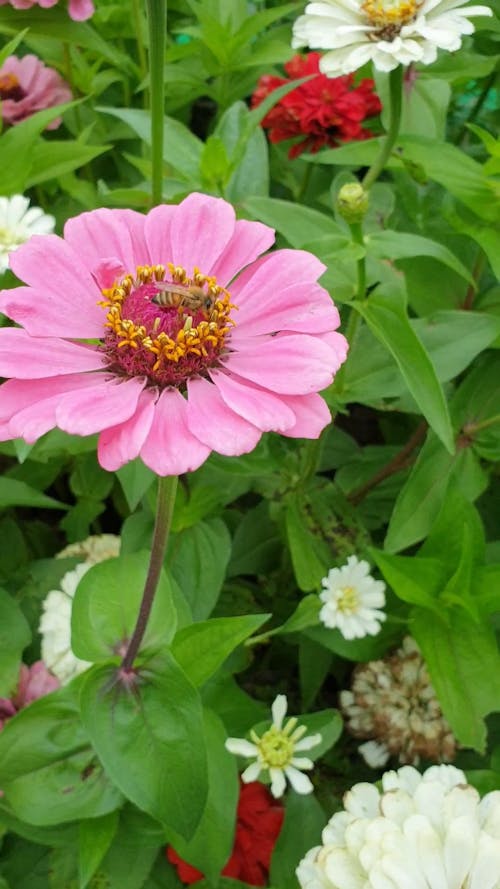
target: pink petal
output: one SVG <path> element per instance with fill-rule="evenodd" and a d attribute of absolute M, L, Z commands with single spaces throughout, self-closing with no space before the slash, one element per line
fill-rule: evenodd
<path fill-rule="evenodd" d="M 294 413 L 286 404 L 284 399 L 232 375 L 215 371 L 210 373 L 211 378 L 227 406 L 262 431 L 276 431 L 281 432 L 294 426 L 296 421 Z"/>
<path fill-rule="evenodd" d="M 10 256 L 10 265 L 16 276 L 27 284 L 40 290 L 44 297 L 49 290 L 55 299 L 59 299 L 62 312 L 68 313 L 68 308 L 76 311 L 91 322 L 98 322 L 103 316 L 103 310 L 96 304 L 103 296 L 82 260 L 83 243 L 74 248 L 57 235 L 33 235 Z"/>
<path fill-rule="evenodd" d="M 250 222 L 245 219 L 236 221 L 234 234 L 223 253 L 212 269 L 211 274 L 215 275 L 219 284 L 227 287 L 236 274 L 258 258 L 261 254 L 271 248 L 275 240 L 275 231 L 267 226 L 257 222 Z"/>
<path fill-rule="evenodd" d="M 160 476 L 177 475 L 197 469 L 209 456 L 211 450 L 190 432 L 187 423 L 188 403 L 176 389 L 165 389 L 161 395 L 155 406 L 154 418 L 147 439 L 141 450 L 140 455 L 145 464 Z"/>
<path fill-rule="evenodd" d="M 239 455 L 251 451 L 257 444 L 262 434 L 260 430 L 229 408 L 222 398 L 216 386 L 204 379 L 189 379 L 188 384 L 188 412 L 187 419 L 189 428 L 193 434 L 213 450 L 225 455 Z"/>
<path fill-rule="evenodd" d="M 47 287 L 43 291 L 40 286 L 35 288 L 21 287 L 0 291 L 0 311 L 19 324 L 32 336 L 46 336 L 88 338 L 101 338 L 106 318 L 103 308 L 90 304 L 76 306 L 68 296 L 64 297 Z"/>
<path fill-rule="evenodd" d="M 129 461 L 135 459 L 139 454 L 147 438 L 151 428 L 155 411 L 155 400 L 157 393 L 147 388 L 140 395 L 135 414 L 122 424 L 104 430 L 99 437 L 98 448 L 98 456 L 99 462 L 103 468 L 109 471 L 115 471 Z"/>
<path fill-rule="evenodd" d="M 56 410 L 57 425 L 66 432 L 79 435 L 89 435 L 122 423 L 130 418 L 135 412 L 140 394 L 145 384 L 145 378 L 131 378 L 124 381 L 111 378 L 102 373 L 100 382 L 94 386 L 79 392 L 71 392 L 61 397 Z"/>
<path fill-rule="evenodd" d="M 276 251 L 261 258 L 254 263 L 240 275 L 231 285 L 231 293 L 232 301 L 238 305 L 242 318 L 252 316 L 256 305 L 266 298 L 268 294 L 275 294 L 293 285 L 302 284 L 311 285 L 315 283 L 326 267 L 314 256 L 306 251 L 286 249 Z"/>
<path fill-rule="evenodd" d="M 293 427 L 286 429 L 283 433 L 287 437 L 317 439 L 324 428 L 325 428 L 331 423 L 331 414 L 328 406 L 322 397 L 316 394 L 301 396 L 284 396 L 284 400 L 288 407 L 292 409 L 296 417 L 296 421 Z"/>
<path fill-rule="evenodd" d="M 193 192 L 176 209 L 171 228 L 172 260 L 174 264 L 184 267 L 190 275 L 194 267 L 198 267 L 202 273 L 209 274 L 233 236 L 235 228 L 235 215 L 233 207 L 222 199 Z"/>
<path fill-rule="evenodd" d="M 62 394 L 80 389 L 94 386 L 101 376 L 101 374 L 76 374 L 37 380 L 10 380 L 0 387 L 0 419 L 9 420 L 1 434 L 4 439 L 21 437 L 31 444 L 56 425 L 56 409 Z"/>
<path fill-rule="evenodd" d="M 230 353 L 226 360 L 226 367 L 230 372 L 235 373 L 276 393 L 303 395 L 319 391 L 331 384 L 334 371 L 339 363 L 331 348 L 318 338 L 304 334 L 289 334 L 249 341 L 241 351 Z"/>
<path fill-rule="evenodd" d="M 114 210 L 103 208 L 81 214 L 67 221 L 64 227 L 64 238 L 79 254 L 88 270 L 93 271 L 104 258 L 108 259 L 112 257 L 121 262 L 128 271 L 134 273 L 137 265 L 148 264 L 149 257 L 144 236 L 144 215 L 131 210 Z"/>
<path fill-rule="evenodd" d="M 92 0 L 70 0 L 69 5 L 69 14 L 72 19 L 76 21 L 84 21 L 91 17 L 95 10 Z"/>
<path fill-rule="evenodd" d="M 44 337 L 31 337 L 23 330 L 16 328 L 5 328 L 0 330 L 0 376 L 24 379 L 39 379 L 78 372 L 102 369 L 104 364 L 103 356 L 96 348 L 76 344 L 66 340 Z"/>
<path fill-rule="evenodd" d="M 328 331 L 318 335 L 318 339 L 319 339 L 330 347 L 337 357 L 338 365 L 335 369 L 337 370 L 340 365 L 345 361 L 349 350 L 349 344 L 346 338 L 340 333 L 333 331 Z"/>
<path fill-rule="evenodd" d="M 258 335 L 283 330 L 317 334 L 333 330 L 340 325 L 340 318 L 337 310 L 327 292 L 317 284 L 306 284 L 302 283 L 293 285 L 280 291 L 265 294 L 251 306 L 247 302 L 240 311 L 234 313 L 235 327 L 231 335 L 233 341 L 240 336 Z"/>
<path fill-rule="evenodd" d="M 145 218 L 144 225 L 145 238 L 148 246 L 150 261 L 153 264 L 161 264 L 165 265 L 172 260 L 173 253 L 170 236 L 172 221 L 176 213 L 177 208 L 173 205 L 161 205 L 150 211 Z"/>

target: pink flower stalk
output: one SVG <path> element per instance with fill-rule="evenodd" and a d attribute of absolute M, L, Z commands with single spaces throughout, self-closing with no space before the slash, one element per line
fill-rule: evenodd
<path fill-rule="evenodd" d="M 95 10 L 93 0 L 69 0 L 69 4 L 68 11 L 71 18 L 76 21 L 84 21 L 91 17 Z M 42 8 L 49 8 L 57 4 L 59 0 L 0 0 L 0 6 L 9 4 L 14 8 L 20 10 L 30 9 L 34 6 L 38 6 Z"/>
<path fill-rule="evenodd" d="M 46 66 L 35 55 L 28 55 L 21 58 L 12 55 L 6 59 L 0 70 L 0 87 L 1 115 L 6 124 L 15 125 L 39 111 L 59 105 L 71 100 L 72 96 L 70 88 L 56 71 Z M 59 117 L 48 124 L 47 129 L 56 129 L 63 120 Z"/>
<path fill-rule="evenodd" d="M 259 223 L 236 219 L 232 206 L 223 200 L 194 193 L 177 206 L 161 205 L 145 216 L 134 211 L 99 209 L 67 221 L 63 238 L 54 235 L 34 236 L 11 255 L 11 269 L 27 286 L 0 292 L 0 310 L 24 328 L 0 329 L 0 376 L 12 378 L 0 387 L 0 439 L 20 437 L 32 443 L 54 426 L 77 436 L 99 433 L 98 456 L 101 466 L 112 472 L 137 456 L 160 476 L 180 474 L 200 467 L 212 450 L 227 456 L 250 452 L 267 430 L 293 437 L 317 438 L 330 419 L 330 412 L 318 392 L 329 385 L 347 353 L 347 340 L 337 331 L 340 317 L 327 292 L 316 283 L 325 266 L 314 256 L 304 251 L 285 249 L 260 256 L 273 245 L 274 231 Z"/>
<path fill-rule="evenodd" d="M 36 662 L 29 667 L 24 664 L 21 665 L 17 690 L 11 699 L 0 698 L 0 730 L 2 729 L 6 721 L 31 702 L 59 688 L 60 686 L 59 680 L 48 671 L 42 660 Z"/>

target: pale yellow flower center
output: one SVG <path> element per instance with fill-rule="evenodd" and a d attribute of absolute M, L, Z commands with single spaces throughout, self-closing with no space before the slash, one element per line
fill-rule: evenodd
<path fill-rule="evenodd" d="M 346 586 L 341 589 L 341 594 L 339 597 L 337 605 L 339 611 L 345 614 L 352 614 L 359 608 L 359 597 L 356 589 L 351 586 Z"/>
<path fill-rule="evenodd" d="M 262 737 L 257 744 L 261 758 L 269 768 L 283 768 L 290 763 L 293 756 L 294 748 L 294 742 L 285 731 L 272 726 Z"/>
<path fill-rule="evenodd" d="M 10 248 L 21 244 L 26 241 L 26 236 L 16 234 L 13 230 L 6 227 L 0 227 L 0 244 L 4 245 L 5 247 Z"/>
<path fill-rule="evenodd" d="M 361 8 L 368 20 L 369 24 L 376 28 L 376 39 L 393 40 L 400 32 L 403 26 L 412 22 L 416 17 L 423 0 L 366 0 L 361 4 Z"/>

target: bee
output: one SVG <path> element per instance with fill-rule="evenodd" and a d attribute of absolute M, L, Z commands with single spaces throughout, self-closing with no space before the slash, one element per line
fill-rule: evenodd
<path fill-rule="evenodd" d="M 217 296 L 206 292 L 202 287 L 193 284 L 187 285 L 173 284 L 169 282 L 154 282 L 159 292 L 152 298 L 152 302 L 156 305 L 163 307 L 185 308 L 192 312 L 203 310 L 208 316 L 214 308 Z"/>

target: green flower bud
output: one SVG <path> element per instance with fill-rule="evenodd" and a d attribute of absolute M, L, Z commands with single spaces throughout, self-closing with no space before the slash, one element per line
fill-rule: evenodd
<path fill-rule="evenodd" d="M 337 207 L 338 211 L 344 220 L 349 224 L 354 224 L 362 222 L 368 210 L 369 204 L 368 192 L 364 190 L 361 184 L 357 182 L 344 184 L 340 190 L 337 197 Z"/>

